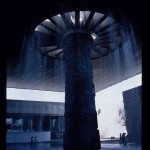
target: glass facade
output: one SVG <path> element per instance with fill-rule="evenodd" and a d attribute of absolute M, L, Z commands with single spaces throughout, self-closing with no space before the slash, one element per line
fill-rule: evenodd
<path fill-rule="evenodd" d="M 42 119 L 42 131 L 50 131 L 50 127 L 51 129 L 50 125 L 51 121 L 51 117 L 49 116 L 43 116 Z"/>
<path fill-rule="evenodd" d="M 7 132 L 10 132 L 11 131 L 12 123 L 12 117 L 7 117 L 6 120 L 6 128 Z"/>
<path fill-rule="evenodd" d="M 63 138 L 64 126 L 64 116 L 48 115 L 44 115 L 38 114 L 40 115 L 28 114 L 7 114 L 6 121 L 6 128 L 7 132 L 47 132 L 51 131 L 51 140 L 59 140 Z"/>
<path fill-rule="evenodd" d="M 32 116 L 32 120 L 33 122 L 32 127 L 32 131 L 42 131 L 42 116 Z"/>
<path fill-rule="evenodd" d="M 62 116 L 60 116 L 60 139 L 63 139 L 63 134 L 65 129 L 64 122 L 64 117 Z"/>
<path fill-rule="evenodd" d="M 24 115 L 22 116 L 23 120 L 23 132 L 32 132 L 32 127 L 33 121 L 32 120 L 32 116 L 28 115 Z"/>
<path fill-rule="evenodd" d="M 12 119 L 12 126 L 11 127 L 12 131 L 17 132 L 22 132 L 23 118 L 22 120 L 21 116 L 19 116 L 15 115 Z"/>
<path fill-rule="evenodd" d="M 14 114 L 13 116 L 9 114 L 8 116 L 7 114 L 6 123 L 6 131 L 9 132 L 23 132 L 23 118 L 19 115 Z"/>

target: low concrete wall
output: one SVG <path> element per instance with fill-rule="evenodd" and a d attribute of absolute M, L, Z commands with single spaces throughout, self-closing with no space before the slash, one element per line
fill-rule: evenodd
<path fill-rule="evenodd" d="M 18 132 L 10 132 L 6 133 L 6 143 L 26 143 L 31 141 L 31 136 L 33 136 L 33 142 L 34 140 L 35 135 L 37 138 L 37 142 L 49 142 L 51 139 L 51 132 L 32 132 L 28 133 L 24 132 L 20 133 L 21 132 L 16 133 Z"/>

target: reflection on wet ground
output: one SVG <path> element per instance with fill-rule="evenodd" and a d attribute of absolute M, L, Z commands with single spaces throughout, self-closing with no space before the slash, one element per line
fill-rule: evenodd
<path fill-rule="evenodd" d="M 63 144 L 49 143 L 33 143 L 32 145 L 29 143 L 21 143 L 19 144 L 7 144 L 6 146 L 6 150 L 63 150 L 62 145 Z M 116 143 L 102 143 L 101 145 L 102 149 L 100 150 L 141 150 L 141 147 L 139 146 L 131 145 L 129 144 L 125 147 Z"/>

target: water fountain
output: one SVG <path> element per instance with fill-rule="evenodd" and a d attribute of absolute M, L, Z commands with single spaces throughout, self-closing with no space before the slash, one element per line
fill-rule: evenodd
<path fill-rule="evenodd" d="M 65 102 L 65 119 L 64 148 L 65 150 L 76 149 L 97 150 L 99 146 L 99 133 L 97 129 L 97 114 L 96 114 L 94 97 L 95 89 L 101 84 L 103 88 L 108 87 L 105 83 L 111 79 L 111 81 L 121 76 L 125 79 L 127 74 L 132 74 L 131 71 L 140 61 L 131 61 L 137 57 L 141 57 L 140 48 L 135 39 L 132 28 L 127 20 L 123 19 L 118 23 L 109 12 L 103 13 L 92 11 L 76 11 L 68 12 L 51 16 L 36 27 L 35 32 L 30 37 L 26 37 L 25 39 L 23 51 L 23 56 L 20 60 L 22 65 L 18 65 L 15 70 L 17 74 L 22 74 L 22 78 L 17 83 L 22 82 L 23 87 L 29 86 L 30 83 L 29 78 L 35 82 L 32 82 L 30 87 L 49 87 L 49 82 L 53 88 L 53 89 L 59 91 L 58 87 L 53 86 L 54 81 L 61 86 L 65 84 L 65 95 L 66 93 Z M 46 80 L 47 82 L 41 85 L 41 80 Z M 94 90 L 94 85 L 99 79 L 99 81 L 95 86 Z M 133 62 L 131 64 L 128 60 Z M 106 82 L 102 82 L 103 79 Z M 49 78 L 50 76 L 54 78 Z"/>
<path fill-rule="evenodd" d="M 46 43 L 50 45 L 45 45 L 41 42 L 39 48 L 45 56 L 60 60 L 65 61 L 65 122 L 64 145 L 64 150 L 76 149 L 83 150 L 83 149 L 90 150 L 98 150 L 100 147 L 100 139 L 97 122 L 97 115 L 95 107 L 95 89 L 93 81 L 92 60 L 100 58 L 108 55 L 114 52 L 121 44 L 121 34 L 119 28 L 120 25 L 108 14 L 102 14 L 97 12 L 83 11 L 74 11 L 72 12 L 67 12 L 62 14 L 58 14 L 49 18 L 49 19 L 44 20 L 41 24 L 36 27 L 35 31 L 43 33 L 48 34 L 52 40 L 48 43 Z M 105 32 L 109 27 L 109 31 Z"/>

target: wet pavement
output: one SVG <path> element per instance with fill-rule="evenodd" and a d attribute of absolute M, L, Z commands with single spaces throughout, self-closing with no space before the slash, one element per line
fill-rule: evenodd
<path fill-rule="evenodd" d="M 6 150 L 63 150 L 62 146 L 52 145 L 54 144 L 48 143 L 35 143 L 32 145 L 29 143 L 23 143 L 25 144 L 19 143 L 21 144 L 7 144 L 6 146 Z M 117 144 L 113 144 L 115 143 L 111 144 L 108 143 L 104 144 L 102 142 L 101 147 L 102 147 L 101 150 L 141 150 L 141 147 L 140 146 L 128 145 L 125 147 L 121 145 Z"/>

